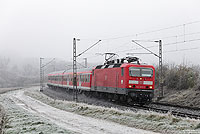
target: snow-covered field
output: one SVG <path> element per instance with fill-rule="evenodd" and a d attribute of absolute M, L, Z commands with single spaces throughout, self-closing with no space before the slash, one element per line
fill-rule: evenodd
<path fill-rule="evenodd" d="M 5 130 L 4 129 L 5 134 L 37 134 L 43 134 L 52 133 L 52 132 L 56 134 L 62 133 L 71 134 L 75 133 L 75 132 L 64 129 L 55 124 L 47 119 L 43 118 L 39 115 L 30 109 L 25 109 L 29 107 L 27 106 L 26 108 L 25 104 L 19 102 L 19 99 L 17 102 L 16 99 L 8 97 L 7 95 L 1 95 L 0 101 L 6 111 L 7 117 L 8 122 L 6 123 Z"/>
<path fill-rule="evenodd" d="M 6 125 L 5 133 L 38 133 L 42 134 L 51 133 L 69 133 L 100 134 L 104 133 L 115 134 L 156 134 L 156 132 L 165 133 L 193 133 L 197 134 L 200 133 L 200 121 L 196 120 L 177 118 L 168 114 L 160 114 L 151 112 L 143 111 L 135 112 L 126 110 L 126 111 L 115 109 L 117 108 L 108 108 L 97 106 L 87 105 L 87 104 L 56 100 L 50 98 L 38 91 L 38 87 L 36 87 L 23 90 L 15 91 L 0 95 L 0 102 L 3 106 L 7 112 L 8 123 Z"/>

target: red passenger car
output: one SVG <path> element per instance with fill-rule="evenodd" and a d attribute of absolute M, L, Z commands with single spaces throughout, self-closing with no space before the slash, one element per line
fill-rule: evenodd
<path fill-rule="evenodd" d="M 48 75 L 48 86 L 51 87 L 56 87 L 67 88 L 71 88 L 69 89 L 73 88 L 73 75 L 72 70 L 68 70 L 70 71 L 65 71 L 53 72 L 49 74 Z M 77 85 L 78 89 L 83 90 L 90 90 L 91 86 L 92 73 L 91 69 L 80 69 L 79 71 L 78 69 L 77 76 Z"/>

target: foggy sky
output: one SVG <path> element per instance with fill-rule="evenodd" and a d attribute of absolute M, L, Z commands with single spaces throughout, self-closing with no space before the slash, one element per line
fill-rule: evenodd
<path fill-rule="evenodd" d="M 0 56 L 21 57 L 19 58 L 30 57 L 45 57 L 49 58 L 54 57 L 70 61 L 72 57 L 72 38 L 81 38 L 80 42 L 77 42 L 77 51 L 80 53 L 100 39 L 102 40 L 100 44 L 89 51 L 78 59 L 81 61 L 83 57 L 87 57 L 89 62 L 103 61 L 103 57 L 97 55 L 96 53 L 125 51 L 117 53 L 121 57 L 126 56 L 126 53 L 135 52 L 147 52 L 143 50 L 137 50 L 124 51 L 131 49 L 140 48 L 131 42 L 132 39 L 162 39 L 162 37 L 178 35 L 196 32 L 200 32 L 200 23 L 186 25 L 185 30 L 181 27 L 164 31 L 135 36 L 136 34 L 144 32 L 182 24 L 190 22 L 200 21 L 200 7 L 199 9 L 200 2 L 197 0 L 145 0 L 0 0 Z M 200 56 L 198 46 L 199 41 L 182 44 L 177 44 L 164 47 L 163 51 L 177 50 L 177 52 L 172 52 L 164 54 L 164 62 L 173 62 L 180 63 L 185 60 L 188 64 L 200 64 Z M 192 36 L 182 36 L 177 38 L 163 39 L 163 44 L 177 41 L 196 39 L 200 38 L 200 34 Z M 157 63 L 158 59 L 155 57 L 147 55 L 137 55 L 141 57 L 145 63 Z M 143 45 L 147 47 L 155 44 L 142 42 Z M 132 35 L 125 38 L 113 39 L 112 38 L 118 37 Z M 151 50 L 156 53 L 158 52 L 158 48 L 152 48 Z M 178 51 L 178 50 L 192 48 L 192 50 L 184 51 Z"/>

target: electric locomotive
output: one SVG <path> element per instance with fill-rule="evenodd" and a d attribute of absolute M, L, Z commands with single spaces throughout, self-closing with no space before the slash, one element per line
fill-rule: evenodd
<path fill-rule="evenodd" d="M 122 101 L 128 100 L 126 101 L 130 102 L 144 104 L 150 102 L 151 102 L 152 99 L 154 94 L 155 78 L 155 69 L 153 66 L 149 65 L 142 65 L 139 63 L 139 59 L 136 57 L 125 57 L 127 58 L 120 59 L 113 61 L 109 61 L 107 64 L 98 66 L 92 71 L 92 76 L 91 91 L 96 91 L 98 92 L 109 93 L 110 96 L 115 99 L 119 99 Z M 123 62 L 127 60 L 127 63 Z M 137 63 L 132 63 L 132 62 L 136 62 Z"/>

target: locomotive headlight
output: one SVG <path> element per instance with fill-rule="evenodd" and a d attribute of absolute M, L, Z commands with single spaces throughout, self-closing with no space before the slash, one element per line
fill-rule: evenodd
<path fill-rule="evenodd" d="M 152 89 L 152 86 L 149 86 L 150 89 Z"/>
<path fill-rule="evenodd" d="M 129 85 L 129 89 L 130 88 L 133 86 Z"/>

